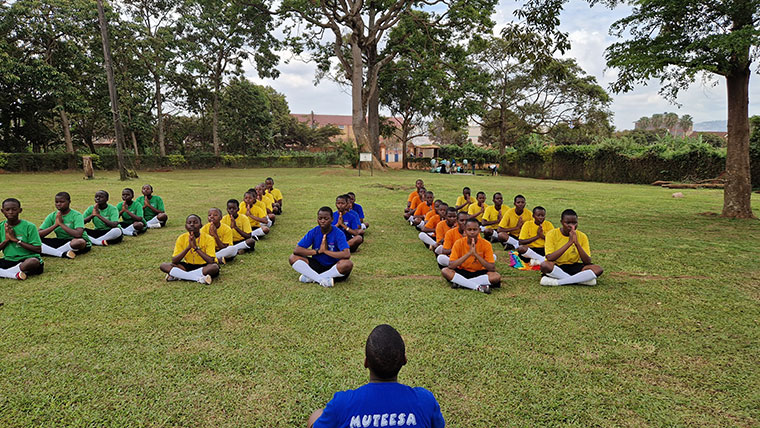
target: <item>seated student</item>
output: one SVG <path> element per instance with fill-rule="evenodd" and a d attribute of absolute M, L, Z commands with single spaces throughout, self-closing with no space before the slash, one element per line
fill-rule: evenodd
<path fill-rule="evenodd" d="M 354 212 L 349 210 L 348 195 L 339 195 L 336 199 L 336 204 L 337 212 L 335 210 L 332 225 L 338 229 L 343 231 L 349 246 L 351 252 L 355 252 L 363 242 L 363 238 L 364 230 L 361 229 L 361 224 L 358 217 Z"/>
<path fill-rule="evenodd" d="M 350 260 L 350 254 L 349 245 L 343 232 L 332 226 L 333 216 L 332 210 L 326 206 L 319 209 L 317 217 L 318 225 L 309 231 L 298 243 L 289 259 L 292 268 L 302 275 L 298 278 L 303 283 L 315 282 L 324 287 L 332 287 L 335 282 L 346 281 L 353 268 L 353 264 Z"/>
<path fill-rule="evenodd" d="M 124 235 L 131 236 L 135 236 L 146 231 L 145 221 L 143 218 L 143 210 L 142 205 L 133 201 L 134 191 L 130 188 L 125 188 L 122 192 L 122 201 L 116 207 L 122 219 L 122 221 L 118 223 L 122 228 Z"/>
<path fill-rule="evenodd" d="M 121 242 L 123 237 L 123 233 L 118 221 L 119 217 L 119 211 L 115 206 L 108 204 L 109 196 L 107 192 L 103 190 L 99 190 L 95 195 L 95 204 L 87 208 L 83 214 L 85 224 L 92 221 L 94 229 L 87 228 L 86 230 L 91 239 L 92 245 L 103 246 L 117 244 Z"/>
<path fill-rule="evenodd" d="M 444 278 L 453 283 L 452 287 L 458 286 L 490 294 L 490 287 L 500 287 L 501 276 L 495 270 L 495 261 L 491 243 L 480 237 L 480 223 L 473 219 L 468 219 L 465 226 L 465 236 L 454 243 L 451 252 L 448 267 L 441 270 Z"/>
<path fill-rule="evenodd" d="M 475 203 L 475 199 L 471 195 L 471 191 L 469 187 L 464 187 L 462 191 L 462 195 L 458 197 L 456 202 L 455 207 L 458 211 L 462 211 L 467 213 L 471 204 Z"/>
<path fill-rule="evenodd" d="M 160 267 L 161 271 L 165 272 L 167 281 L 183 280 L 199 282 L 205 284 L 212 284 L 212 278 L 218 277 L 219 269 L 216 258 L 214 237 L 200 232 L 202 223 L 201 219 L 198 215 L 192 214 L 186 218 L 185 228 L 187 232 L 177 238 L 172 256 L 171 263 L 162 263 Z"/>
<path fill-rule="evenodd" d="M 419 225 L 423 222 L 425 217 L 429 211 L 434 210 L 434 193 L 431 191 L 426 191 L 424 197 L 424 201 L 416 207 L 414 214 L 410 219 L 411 224 L 415 226 Z"/>
<path fill-rule="evenodd" d="M 533 220 L 524 224 L 520 232 L 519 239 L 520 245 L 517 250 L 521 257 L 530 259 L 530 265 L 534 266 L 538 265 L 545 260 L 545 251 L 544 247 L 546 234 L 554 228 L 551 222 L 545 220 L 546 212 L 544 208 L 540 206 L 535 206 L 532 212 Z"/>
<path fill-rule="evenodd" d="M 434 249 L 434 252 L 439 255 L 443 253 L 443 246 L 447 232 L 453 228 L 457 228 L 457 210 L 453 207 L 447 207 L 445 213 L 444 219 L 437 224 L 435 233 L 436 245 Z M 445 267 L 448 263 L 447 261 L 444 265 Z"/>
<path fill-rule="evenodd" d="M 42 242 L 42 254 L 58 257 L 74 258 L 78 254 L 83 254 L 89 252 L 92 244 L 88 235 L 84 228 L 84 218 L 81 213 L 70 208 L 70 195 L 66 192 L 59 192 L 55 197 L 55 205 L 57 210 L 47 216 L 40 226 L 39 234 Z M 55 231 L 56 238 L 47 238 L 46 236 Z"/>
<path fill-rule="evenodd" d="M 438 224 L 445 219 L 447 208 L 448 210 L 448 205 L 441 201 L 440 201 L 436 208 L 436 210 L 431 212 L 435 213 L 422 225 L 420 233 L 418 236 L 426 246 L 432 250 L 434 250 L 437 245 L 435 238 L 436 229 Z"/>
<path fill-rule="evenodd" d="M 448 266 L 450 261 L 450 256 L 454 243 L 464 236 L 465 226 L 469 216 L 466 212 L 458 211 L 456 219 L 457 225 L 449 229 L 446 233 L 442 247 L 438 256 L 437 257 L 437 261 L 441 269 Z"/>
<path fill-rule="evenodd" d="M 249 191 L 244 194 L 244 206 L 239 209 L 239 214 L 245 216 L 249 219 L 250 225 L 252 229 L 252 235 L 257 239 L 262 237 L 269 233 L 270 229 L 266 224 L 270 221 L 261 205 L 256 204 L 257 201 L 255 191 Z"/>
<path fill-rule="evenodd" d="M 407 362 L 405 351 L 405 344 L 400 334 L 392 326 L 383 324 L 374 328 L 367 339 L 365 347 L 364 367 L 369 369 L 369 383 L 354 390 L 337 392 L 324 408 L 311 413 L 307 423 L 308 428 L 369 427 L 402 427 L 409 426 L 435 428 L 443 428 L 445 423 L 440 407 L 432 393 L 423 387 L 411 387 L 398 382 L 398 372 Z"/>
<path fill-rule="evenodd" d="M 237 254 L 237 250 L 233 244 L 233 236 L 232 229 L 227 225 L 222 223 L 222 211 L 217 208 L 211 208 L 208 212 L 208 223 L 203 226 L 200 230 L 202 234 L 207 234 L 213 238 L 215 243 L 215 250 L 217 259 L 220 263 L 225 264 L 233 260 Z"/>
<path fill-rule="evenodd" d="M 417 179 L 415 183 L 415 189 L 408 195 L 406 209 L 405 207 L 405 212 L 404 216 L 407 221 L 412 214 L 413 212 L 412 206 L 416 199 L 419 199 L 419 189 L 424 188 L 424 184 L 422 179 Z"/>
<path fill-rule="evenodd" d="M 227 214 L 222 218 L 221 222 L 231 228 L 232 234 L 233 245 L 239 254 L 247 250 L 255 250 L 255 241 L 259 239 L 254 234 L 248 217 L 240 214 L 239 202 L 235 199 L 230 199 L 227 203 Z M 257 233 L 263 236 L 264 232 L 258 227 Z"/>
<path fill-rule="evenodd" d="M 546 234 L 545 241 L 545 261 L 541 263 L 541 271 L 545 276 L 541 277 L 540 285 L 553 286 L 574 284 L 591 285 L 596 285 L 596 278 L 602 275 L 603 270 L 600 266 L 592 264 L 588 239 L 585 233 L 577 230 L 578 221 L 576 212 L 571 209 L 566 209 L 561 216 L 561 227 L 553 229 Z"/>
<path fill-rule="evenodd" d="M 355 211 L 361 221 L 362 229 L 365 229 L 369 227 L 369 223 L 366 220 L 364 214 L 363 207 L 356 202 L 356 197 L 353 191 L 346 194 L 349 196 L 349 201 L 351 205 L 351 210 Z"/>
<path fill-rule="evenodd" d="M 478 220 L 479 223 L 482 223 L 482 219 L 486 209 L 490 207 L 485 203 L 486 198 L 486 194 L 480 190 L 476 195 L 476 203 L 470 205 L 467 211 L 470 219 Z M 483 231 L 485 229 L 482 227 Z"/>
<path fill-rule="evenodd" d="M 411 202 L 408 213 L 406 211 L 404 216 L 406 220 L 410 221 L 411 225 L 411 218 L 419 205 L 424 203 L 425 195 L 427 190 L 423 187 L 417 189 L 417 194 L 415 198 Z"/>
<path fill-rule="evenodd" d="M 516 249 L 519 245 L 518 237 L 523 225 L 532 220 L 532 215 L 530 211 L 525 210 L 526 202 L 525 196 L 517 195 L 514 199 L 514 208 L 508 210 L 502 219 L 497 230 L 499 241 L 505 245 L 505 248 L 511 248 Z"/>
<path fill-rule="evenodd" d="M 273 211 L 273 201 L 271 197 L 265 195 L 264 188 L 264 184 L 260 183 L 253 188 L 248 191 L 253 191 L 256 199 L 256 204 L 263 208 L 267 215 L 268 221 L 267 226 L 271 228 L 276 220 L 276 216 Z"/>
<path fill-rule="evenodd" d="M 4 252 L 0 262 L 0 277 L 21 280 L 27 279 L 27 275 L 37 275 L 42 273 L 44 268 L 41 253 L 41 239 L 37 228 L 33 223 L 19 218 L 22 211 L 20 200 L 13 198 L 8 198 L 3 201 L 1 208 L 6 220 L 0 222 L 0 251 Z"/>
<path fill-rule="evenodd" d="M 483 229 L 484 238 L 492 242 L 498 242 L 498 235 L 497 228 L 507 210 L 507 208 L 503 206 L 503 198 L 501 192 L 495 192 L 492 198 L 494 205 L 486 208 L 482 218 L 481 224 L 483 225 L 484 231 Z"/>
<path fill-rule="evenodd" d="M 164 227 L 168 219 L 165 209 L 163 199 L 159 196 L 153 194 L 153 187 L 149 184 L 147 184 L 142 187 L 142 195 L 134 201 L 143 207 L 143 217 L 146 222 L 146 226 L 150 228 L 157 228 Z"/>
<path fill-rule="evenodd" d="M 265 186 L 266 194 L 272 197 L 274 204 L 274 214 L 278 215 L 282 214 L 282 208 L 283 198 L 282 194 L 280 190 L 273 187 L 274 185 L 274 181 L 271 177 L 267 177 L 265 181 Z"/>

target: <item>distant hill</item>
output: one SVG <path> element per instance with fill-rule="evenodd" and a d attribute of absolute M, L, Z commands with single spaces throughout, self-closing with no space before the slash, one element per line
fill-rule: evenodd
<path fill-rule="evenodd" d="M 717 120 L 715 121 L 710 121 L 695 123 L 693 126 L 694 131 L 701 132 L 707 131 L 726 132 L 727 130 L 727 124 L 726 120 Z"/>

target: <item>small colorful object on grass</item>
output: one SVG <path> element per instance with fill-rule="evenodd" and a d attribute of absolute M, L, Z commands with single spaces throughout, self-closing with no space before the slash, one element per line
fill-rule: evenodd
<path fill-rule="evenodd" d="M 527 271 L 536 271 L 540 270 L 540 266 L 532 266 L 526 263 L 519 257 L 519 253 L 514 250 L 510 250 L 512 251 L 508 251 L 509 257 L 509 263 L 510 267 L 520 270 Z"/>

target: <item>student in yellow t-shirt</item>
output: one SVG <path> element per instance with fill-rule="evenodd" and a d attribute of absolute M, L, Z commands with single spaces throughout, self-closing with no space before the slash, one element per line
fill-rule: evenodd
<path fill-rule="evenodd" d="M 475 199 L 471 195 L 471 191 L 469 187 L 464 187 L 462 191 L 462 195 L 459 196 L 456 201 L 455 208 L 460 211 L 467 213 L 469 209 L 469 205 L 475 203 Z"/>
<path fill-rule="evenodd" d="M 423 187 L 417 189 L 417 193 L 415 197 L 411 201 L 409 207 L 409 211 L 405 212 L 404 216 L 406 220 L 410 221 L 411 225 L 411 218 L 414 214 L 416 210 L 419 205 L 424 203 L 425 196 L 427 189 Z"/>
<path fill-rule="evenodd" d="M 552 286 L 575 284 L 588 285 L 596 285 L 596 278 L 602 275 L 603 269 L 598 265 L 592 263 L 588 238 L 585 233 L 577 230 L 578 221 L 577 214 L 571 209 L 566 209 L 561 216 L 561 227 L 551 230 L 546 234 L 545 241 L 546 260 L 541 263 L 541 270 L 544 275 L 541 279 L 541 285 Z"/>
<path fill-rule="evenodd" d="M 457 210 L 453 207 L 447 207 L 445 214 L 444 219 L 437 224 L 435 236 L 436 242 L 436 247 L 434 248 L 434 252 L 439 255 L 443 253 L 443 245 L 447 232 L 453 228 L 457 228 Z"/>
<path fill-rule="evenodd" d="M 469 218 L 477 220 L 480 224 L 482 222 L 483 216 L 486 210 L 489 206 L 485 202 L 486 198 L 486 194 L 480 190 L 476 195 L 476 204 L 470 204 L 468 210 Z M 481 226 L 481 232 L 485 229 Z"/>
<path fill-rule="evenodd" d="M 532 266 L 538 265 L 545 260 L 545 252 L 544 250 L 546 234 L 554 228 L 553 224 L 545 219 L 546 215 L 546 210 L 540 206 L 535 206 L 532 211 L 533 220 L 524 224 L 520 232 L 519 239 L 520 245 L 517 250 L 521 257 L 529 261 Z"/>
<path fill-rule="evenodd" d="M 465 236 L 456 241 L 453 245 L 448 266 L 442 269 L 442 276 L 453 283 L 452 287 L 458 286 L 490 294 L 490 287 L 500 287 L 501 276 L 495 271 L 495 260 L 491 244 L 480 236 L 480 223 L 474 219 L 467 219 L 465 227 Z"/>
<path fill-rule="evenodd" d="M 272 197 L 274 201 L 275 214 L 278 215 L 282 214 L 283 196 L 279 189 L 274 188 L 274 180 L 270 177 L 266 177 L 265 184 L 266 194 Z"/>
<path fill-rule="evenodd" d="M 227 225 L 222 223 L 222 211 L 217 208 L 210 208 L 208 214 L 208 223 L 201 228 L 201 234 L 207 234 L 214 238 L 216 255 L 217 259 L 220 263 L 225 264 L 233 260 L 237 254 L 237 250 L 234 246 L 233 241 L 233 233 L 231 228 Z"/>
<path fill-rule="evenodd" d="M 448 266 L 450 259 L 449 259 L 454 243 L 464 236 L 465 225 L 468 219 L 468 214 L 458 210 L 456 217 L 456 226 L 447 231 L 439 254 L 437 258 L 437 262 L 441 268 Z"/>
<path fill-rule="evenodd" d="M 256 204 L 257 200 L 256 199 L 255 192 L 249 191 L 244 194 L 244 204 L 240 207 L 239 214 L 248 217 L 252 230 L 252 234 L 258 238 L 262 237 L 269 233 L 270 229 L 266 225 L 269 220 L 264 210 L 261 206 Z M 260 229 L 260 233 L 256 231 Z"/>
<path fill-rule="evenodd" d="M 407 199 L 407 203 L 404 216 L 406 220 L 412 215 L 413 211 L 412 205 L 415 200 L 419 198 L 418 194 L 420 189 L 425 187 L 422 179 L 417 179 L 415 183 L 415 189 L 409 194 Z"/>
<path fill-rule="evenodd" d="M 253 231 L 248 217 L 240 214 L 239 201 L 235 199 L 230 199 L 227 203 L 227 214 L 222 218 L 221 223 L 229 226 L 232 232 L 233 245 L 239 254 L 247 250 L 255 250 L 255 241 L 259 239 L 256 235 L 265 236 L 260 227 L 255 231 Z"/>
<path fill-rule="evenodd" d="M 247 191 L 252 192 L 256 200 L 256 205 L 260 206 L 264 210 L 266 214 L 267 219 L 266 225 L 271 228 L 274 223 L 276 217 L 272 210 L 273 208 L 271 198 L 267 197 L 264 197 L 264 188 L 263 183 L 261 183 Z"/>
<path fill-rule="evenodd" d="M 437 225 L 445 216 L 448 205 L 438 199 L 436 208 L 433 213 L 420 229 L 421 230 L 418 236 L 427 247 L 432 250 L 437 246 L 435 239 L 434 240 Z"/>
<path fill-rule="evenodd" d="M 504 214 L 508 211 L 508 208 L 503 206 L 503 198 L 501 192 L 495 192 L 492 198 L 494 205 L 486 208 L 481 221 L 484 228 L 483 232 L 484 234 L 484 238 L 492 242 L 498 242 L 498 236 L 497 229 L 499 224 L 503 218 Z"/>
<path fill-rule="evenodd" d="M 192 214 L 186 218 L 185 226 L 186 232 L 177 238 L 172 256 L 171 263 L 164 263 L 160 265 L 161 271 L 166 272 L 166 281 L 182 280 L 193 281 L 206 284 L 211 284 L 213 278 L 219 275 L 219 267 L 217 263 L 214 238 L 200 232 L 202 221 L 198 215 Z"/>
<path fill-rule="evenodd" d="M 505 248 L 511 248 L 516 249 L 519 245 L 518 237 L 523 224 L 532 220 L 532 216 L 531 212 L 525 209 L 526 203 L 525 197 L 521 195 L 517 195 L 514 199 L 514 208 L 508 210 L 502 219 L 497 230 L 499 237 L 499 241 L 505 244 Z"/>
<path fill-rule="evenodd" d="M 414 215 L 410 219 L 411 224 L 419 228 L 419 226 L 424 220 L 425 216 L 429 211 L 434 209 L 434 193 L 431 191 L 426 191 L 424 197 L 425 197 L 424 202 L 418 205 L 415 210 Z"/>

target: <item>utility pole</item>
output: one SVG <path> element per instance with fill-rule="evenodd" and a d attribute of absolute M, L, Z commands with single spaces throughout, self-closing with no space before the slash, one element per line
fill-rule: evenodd
<path fill-rule="evenodd" d="M 104 56 L 104 63 L 107 76 L 112 113 L 116 137 L 117 161 L 121 180 L 124 181 L 128 179 L 128 173 L 125 166 L 123 150 L 124 146 L 124 133 L 119 111 L 119 102 L 112 65 L 108 26 L 104 11 L 103 0 L 97 0 L 98 13 Z"/>

